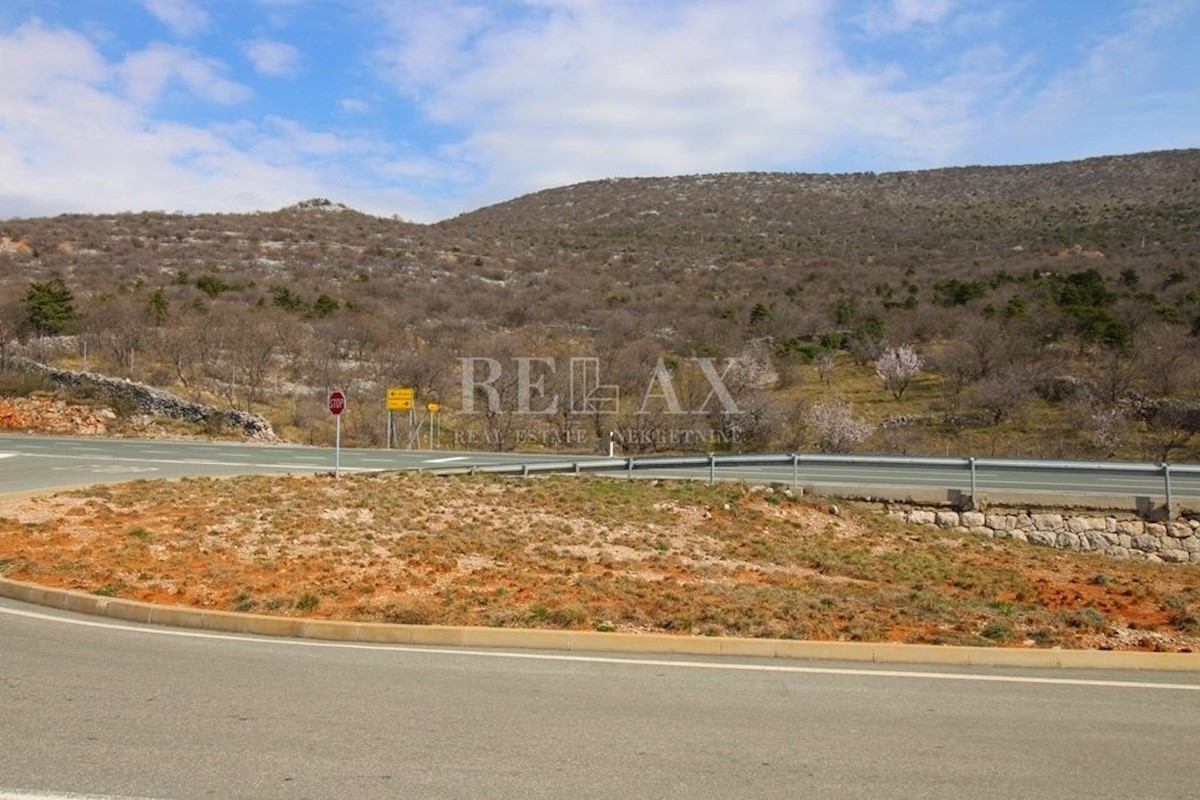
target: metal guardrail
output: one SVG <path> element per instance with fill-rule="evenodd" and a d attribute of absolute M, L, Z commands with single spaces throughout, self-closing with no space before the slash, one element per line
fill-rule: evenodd
<path fill-rule="evenodd" d="M 746 467 L 791 467 L 791 485 L 800 486 L 802 469 L 809 467 L 908 468 L 915 474 L 950 470 L 962 480 L 940 484 L 939 488 L 967 493 L 972 499 L 989 489 L 979 474 L 984 470 L 999 473 L 1036 470 L 1050 473 L 1044 486 L 1020 490 L 1026 492 L 1054 494 L 1089 492 L 1055 486 L 1054 473 L 1089 473 L 1132 476 L 1159 476 L 1168 514 L 1173 510 L 1176 492 L 1173 479 L 1180 476 L 1200 477 L 1200 465 L 1139 462 L 1086 462 L 972 458 L 911 457 L 783 453 L 773 454 L 591 458 L 576 460 L 520 462 L 509 464 L 463 467 L 448 467 L 422 471 L 440 475 L 484 474 L 526 476 L 540 474 L 622 473 L 631 478 L 637 473 L 684 470 L 706 471 L 709 482 L 716 482 L 721 471 Z M 856 477 L 852 484 L 865 488 L 895 488 L 895 483 L 873 482 Z M 1095 491 L 1094 494 L 1132 494 L 1126 491 Z"/>

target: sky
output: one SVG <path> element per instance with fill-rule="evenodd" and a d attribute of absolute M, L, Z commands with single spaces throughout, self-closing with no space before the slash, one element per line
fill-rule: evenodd
<path fill-rule="evenodd" d="M 0 3 L 0 218 L 123 211 L 240 212 L 276 209 L 318 196 L 376 215 L 431 223 L 538 190 L 605 178 L 753 171 L 833 173 L 1032 163 L 1200 146 L 1200 0 L 13 0 Z"/>

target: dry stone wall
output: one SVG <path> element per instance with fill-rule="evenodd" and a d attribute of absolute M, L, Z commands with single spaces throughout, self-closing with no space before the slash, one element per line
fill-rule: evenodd
<path fill-rule="evenodd" d="M 1185 518 L 1156 522 L 1107 516 L 1086 516 L 1057 513 L 1025 511 L 998 512 L 962 511 L 922 507 L 892 508 L 887 515 L 910 523 L 928 525 L 1000 539 L 1014 539 L 1066 550 L 1103 553 L 1112 557 L 1175 563 L 1200 563 L 1200 519 Z"/>
<path fill-rule="evenodd" d="M 80 372 L 52 367 L 26 358 L 11 358 L 9 364 L 20 369 L 41 374 L 56 385 L 74 392 L 102 399 L 118 407 L 134 409 L 138 412 L 237 431 L 251 438 L 264 441 L 275 441 L 277 438 L 269 422 L 261 416 L 233 409 L 220 409 L 185 400 L 169 392 L 130 381 L 88 372 Z"/>

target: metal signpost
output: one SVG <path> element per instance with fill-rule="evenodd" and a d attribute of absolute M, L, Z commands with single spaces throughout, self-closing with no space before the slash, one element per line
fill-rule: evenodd
<path fill-rule="evenodd" d="M 386 395 L 386 408 L 388 413 L 387 422 L 388 427 L 387 434 L 387 445 L 390 450 L 396 435 L 393 415 L 393 411 L 408 411 L 410 436 L 413 423 L 413 412 L 415 396 L 415 389 L 411 387 L 388 387 Z"/>
<path fill-rule="evenodd" d="M 438 420 L 438 413 L 440 409 L 440 404 L 433 402 L 429 402 L 426 406 L 429 416 L 430 427 L 429 434 L 429 450 L 436 450 Z"/>
<path fill-rule="evenodd" d="M 335 454 L 334 477 L 337 478 L 340 472 L 340 421 L 341 415 L 346 407 L 346 398 L 344 393 L 339 390 L 334 390 L 329 393 L 327 404 L 330 413 L 334 415 L 335 419 Z"/>

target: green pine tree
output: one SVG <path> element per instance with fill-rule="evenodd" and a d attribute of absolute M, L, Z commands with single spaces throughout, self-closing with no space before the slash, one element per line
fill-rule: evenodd
<path fill-rule="evenodd" d="M 25 297 L 26 320 L 38 336 L 58 335 L 67 332 L 76 318 L 72 294 L 61 278 L 55 278 L 42 282 L 31 282 Z"/>

